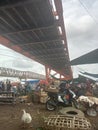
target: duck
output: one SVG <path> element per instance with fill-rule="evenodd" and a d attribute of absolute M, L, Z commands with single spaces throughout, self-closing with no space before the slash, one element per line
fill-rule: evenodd
<path fill-rule="evenodd" d="M 22 110 L 23 113 L 21 118 L 22 124 L 22 126 L 23 128 L 30 127 L 31 121 L 32 123 L 32 118 L 30 114 L 25 111 L 25 109 Z"/>

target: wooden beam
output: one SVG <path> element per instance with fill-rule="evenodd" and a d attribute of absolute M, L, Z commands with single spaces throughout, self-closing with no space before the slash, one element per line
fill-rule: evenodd
<path fill-rule="evenodd" d="M 50 40 L 41 40 L 38 42 L 39 41 L 26 43 L 25 44 L 21 43 L 22 44 L 16 44 L 18 45 L 22 47 L 22 46 L 26 46 L 36 44 L 45 43 L 49 43 L 47 42 L 51 43 L 56 42 L 61 42 L 61 38 L 63 37 L 59 37 L 56 39 L 51 40 L 53 39 Z"/>
<path fill-rule="evenodd" d="M 53 56 L 51 57 L 55 56 L 59 56 L 57 57 L 61 56 L 59 57 L 65 56 L 65 55 L 61 53 L 57 54 L 56 53 L 52 54 L 51 53 L 46 55 L 45 54 L 41 55 L 38 55 L 35 57 L 40 58 L 48 57 Z"/>
<path fill-rule="evenodd" d="M 57 57 L 53 58 L 55 57 L 47 57 L 49 58 L 46 57 L 42 58 L 40 57 L 41 60 L 54 61 L 59 61 L 59 59 L 62 60 L 66 60 L 66 58 L 64 57 L 59 57 L 59 58 L 58 60 L 58 55 Z"/>
<path fill-rule="evenodd" d="M 36 44 L 40 44 L 43 43 L 41 44 L 46 43 L 50 43 L 50 44 L 54 42 L 55 42 L 55 45 L 57 41 L 57 43 L 61 43 L 61 41 L 63 45 L 63 36 L 62 35 L 54 37 L 50 39 L 40 39 L 36 41 L 35 41 L 32 39 L 33 40 L 29 39 L 27 40 L 29 41 L 23 42 L 23 40 L 19 41 L 21 39 L 17 39 L 17 37 L 13 38 L 11 36 L 5 35 L 7 36 L 2 36 L 5 37 L 7 39 L 8 39 L 14 44 L 20 46 L 20 47 L 25 46 Z M 25 37 L 24 36 L 24 38 L 25 38 Z"/>
<path fill-rule="evenodd" d="M 48 49 L 49 48 L 39 49 L 33 49 L 32 47 L 31 51 L 29 48 L 28 51 L 31 52 L 37 53 L 35 52 L 42 53 L 47 52 L 48 55 L 48 52 L 46 51 L 51 51 L 49 52 L 54 51 L 64 51 L 64 48 L 62 47 L 58 48 L 60 47 L 56 48 L 54 48 Z"/>
<path fill-rule="evenodd" d="M 45 25 L 47 26 L 33 28 L 25 29 L 17 31 L 9 32 L 1 34 L 3 35 L 10 35 L 20 33 L 31 31 L 43 30 L 53 28 L 57 26 L 54 24 L 52 25 Z"/>
<path fill-rule="evenodd" d="M 51 56 L 55 55 L 59 56 L 61 53 L 62 52 L 57 52 L 57 53 L 56 55 L 54 51 L 54 53 L 48 52 L 50 53 L 44 52 L 40 52 L 42 53 L 36 52 L 38 51 L 34 52 L 32 50 L 31 54 L 37 57 L 40 57 L 43 56 L 41 57 L 46 56 L 50 56 L 51 54 Z M 65 54 L 62 55 L 64 56 L 65 55 L 66 58 L 66 55 Z M 29 51 L 29 50 L 28 49 L 28 51 Z"/>

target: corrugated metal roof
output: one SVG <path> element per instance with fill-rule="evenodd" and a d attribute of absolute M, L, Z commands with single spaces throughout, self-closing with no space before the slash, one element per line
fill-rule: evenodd
<path fill-rule="evenodd" d="M 62 36 L 60 33 L 57 22 L 58 21 L 54 15 L 53 14 L 53 8 L 50 1 L 48 0 L 2 0 L 4 1 L 0 1 L 0 35 L 1 35 L 9 40 L 12 45 L 18 45 L 22 50 L 30 53 L 36 60 L 45 65 L 47 65 L 51 68 L 64 75 L 70 75 L 69 59 L 68 54 L 66 51 L 65 44 L 64 46 Z"/>

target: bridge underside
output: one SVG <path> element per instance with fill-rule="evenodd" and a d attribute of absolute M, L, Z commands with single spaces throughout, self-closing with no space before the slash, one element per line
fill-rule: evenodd
<path fill-rule="evenodd" d="M 51 2 L 51 0 L 2 0 L 4 1 L 0 1 L 0 43 L 24 55 L 44 65 L 49 68 L 54 70 L 64 76 L 68 79 L 72 78 L 71 68 L 69 62 L 69 57 L 67 45 L 66 36 L 64 26 L 63 15 L 62 4 L 60 0 L 54 0 L 54 3 Z"/>

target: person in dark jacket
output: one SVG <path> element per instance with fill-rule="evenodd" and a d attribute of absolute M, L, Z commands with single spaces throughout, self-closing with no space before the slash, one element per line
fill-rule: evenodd
<path fill-rule="evenodd" d="M 10 81 L 8 81 L 7 84 L 7 91 L 11 91 L 11 88 L 12 86 Z"/>
<path fill-rule="evenodd" d="M 61 83 L 59 86 L 59 90 L 62 100 L 67 104 L 68 103 L 66 97 L 65 99 L 66 96 L 69 92 L 68 87 L 69 89 L 69 84 L 65 82 Z"/>

